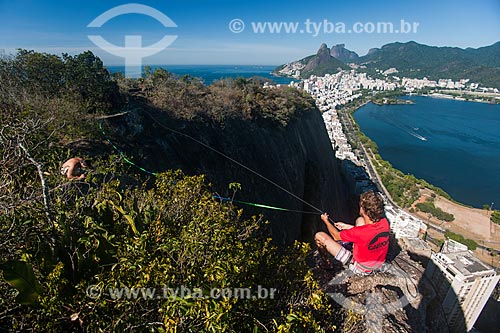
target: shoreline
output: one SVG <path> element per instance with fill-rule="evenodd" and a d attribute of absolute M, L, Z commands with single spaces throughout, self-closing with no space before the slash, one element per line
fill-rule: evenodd
<path fill-rule="evenodd" d="M 444 189 L 422 178 L 418 178 L 412 174 L 415 178 L 424 180 L 426 182 L 430 185 L 442 190 L 449 198 L 443 197 L 455 203 L 466 208 L 485 210 L 480 207 L 473 206 L 472 204 L 468 204 L 457 200 Z M 385 104 L 381 105 L 376 103 L 374 103 L 371 99 L 365 102 L 364 102 L 358 107 L 355 110 L 351 111 L 353 121 L 354 121 L 359 128 L 360 132 L 367 136 L 372 141 L 376 144 L 376 142 L 374 141 L 363 132 L 362 133 L 361 128 L 354 118 L 354 113 L 358 111 L 361 108 L 369 103 L 372 103 L 378 106 L 389 105 L 406 105 L 404 104 Z M 453 98 L 448 98 L 434 97 L 430 95 L 416 94 L 409 95 L 407 94 L 402 94 L 397 97 L 403 97 L 407 96 L 412 97 L 412 96 L 423 97 L 428 97 L 440 99 L 446 99 L 455 100 L 459 102 L 477 102 L 485 104 L 489 104 L 489 103 L 478 101 L 468 100 L 470 101 L 462 100 L 457 100 Z M 390 163 L 391 162 L 385 159 L 382 159 L 382 161 Z M 396 170 L 403 172 L 395 167 L 392 167 Z M 405 104 L 408 105 L 414 105 L 412 104 Z M 437 192 L 436 195 L 440 195 Z"/>
<path fill-rule="evenodd" d="M 423 197 L 428 196 L 433 193 L 437 196 L 439 205 L 436 205 L 445 211 L 454 215 L 456 219 L 452 222 L 444 222 L 435 218 L 426 218 L 426 214 L 422 212 L 409 213 L 409 208 L 404 210 L 410 214 L 418 218 L 448 230 L 457 232 L 468 238 L 474 239 L 481 248 L 488 247 L 498 251 L 500 250 L 500 225 L 496 225 L 490 221 L 489 214 L 492 214 L 487 210 L 471 206 L 456 200 L 443 189 L 443 191 L 449 198 L 444 197 L 429 188 L 425 187 L 419 190 L 419 197 L 412 205 L 420 201 Z M 360 132 L 367 136 L 361 130 L 358 123 L 354 120 L 354 113 L 367 104 L 373 101 L 367 100 L 348 113 L 352 114 L 351 118 L 358 127 Z M 366 154 L 370 164 L 374 163 L 373 156 Z M 426 181 L 430 185 L 440 189 L 440 188 Z M 426 95 L 418 95 L 416 96 L 430 97 Z M 389 162 L 383 159 L 381 161 Z M 401 170 L 391 167 L 395 170 Z"/>
<path fill-rule="evenodd" d="M 422 94 L 417 94 L 413 96 L 427 97 L 439 99 L 444 99 L 457 101 L 462 102 L 471 102 L 475 103 L 492 104 L 498 104 L 496 103 L 492 103 L 489 101 L 473 99 L 457 98 L 456 97 L 456 96 L 439 93 L 435 93 L 426 95 Z M 496 99 L 498 98 L 496 97 L 492 97 Z M 406 95 L 404 96 L 408 96 L 410 95 Z"/>

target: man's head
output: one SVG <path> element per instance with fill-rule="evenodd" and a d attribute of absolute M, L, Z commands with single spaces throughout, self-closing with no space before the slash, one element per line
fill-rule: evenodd
<path fill-rule="evenodd" d="M 384 217 L 384 203 L 381 195 L 373 191 L 368 191 L 360 195 L 360 214 L 368 216 L 369 219 L 374 222 L 378 222 L 382 218 Z"/>

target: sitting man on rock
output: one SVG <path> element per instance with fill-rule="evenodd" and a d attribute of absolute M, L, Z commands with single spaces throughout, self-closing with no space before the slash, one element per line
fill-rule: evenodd
<path fill-rule="evenodd" d="M 330 261 L 328 258 L 328 253 L 334 257 L 344 265 L 349 267 L 354 273 L 362 275 L 368 275 L 380 269 L 385 261 L 389 246 L 389 235 L 390 227 L 388 222 L 384 215 L 384 203 L 380 194 L 373 191 L 369 191 L 361 194 L 359 203 L 360 209 L 360 217 L 358 217 L 354 226 L 342 222 L 338 222 L 331 224 L 326 213 L 320 216 L 327 228 L 329 233 L 321 232 L 316 233 L 315 240 L 318 246 L 318 250 L 326 264 L 330 266 Z M 345 244 L 353 243 L 353 251 L 351 252 Z"/>
<path fill-rule="evenodd" d="M 84 178 L 85 178 L 85 169 L 87 168 L 87 164 L 82 158 L 76 157 L 75 158 L 71 158 L 64 163 L 61 167 L 61 174 L 66 176 L 69 180 L 74 179 L 80 180 Z"/>

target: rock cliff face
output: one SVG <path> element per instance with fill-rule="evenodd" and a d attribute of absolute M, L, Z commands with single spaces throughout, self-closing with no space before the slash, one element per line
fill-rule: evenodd
<path fill-rule="evenodd" d="M 331 47 L 331 56 L 343 62 L 347 63 L 354 62 L 359 58 L 358 54 L 345 48 L 345 44 L 338 44 Z"/>
<path fill-rule="evenodd" d="M 335 58 L 330 54 L 330 50 L 324 42 L 318 50 L 316 55 L 310 58 L 303 70 L 301 76 L 305 77 L 309 77 L 309 75 L 317 75 L 321 76 L 327 73 L 334 73 L 340 70 L 347 68 L 343 62 Z"/>
<path fill-rule="evenodd" d="M 229 120 L 222 124 L 194 121 L 183 121 L 171 119 L 163 112 L 148 108 L 146 112 L 138 106 L 130 114 L 109 121 L 113 140 L 139 164 L 156 172 L 160 172 L 170 169 L 181 169 L 188 174 L 205 174 L 215 193 L 225 196 L 231 195 L 227 185 L 233 181 L 242 184 L 234 199 L 304 211 L 318 212 L 289 194 L 215 152 L 186 137 L 172 132 L 159 125 L 164 125 L 193 137 L 238 161 L 288 190 L 322 211 L 329 212 L 334 219 L 352 220 L 356 207 L 350 207 L 348 188 L 340 172 L 340 163 L 335 157 L 319 110 L 305 112 L 301 117 L 291 120 L 285 128 L 264 121 L 254 122 L 239 120 Z M 278 243 L 289 243 L 296 239 L 310 240 L 321 223 L 318 215 L 276 211 L 243 206 L 246 212 L 253 214 L 261 213 L 270 220 L 273 237 Z"/>
<path fill-rule="evenodd" d="M 170 169 L 181 169 L 188 174 L 205 174 L 214 192 L 223 196 L 229 196 L 228 183 L 239 182 L 242 188 L 234 199 L 316 213 L 313 209 L 287 193 L 217 153 L 183 135 L 176 134 L 166 127 L 190 136 L 234 159 L 288 190 L 322 211 L 329 212 L 333 219 L 353 222 L 357 209 L 354 195 L 347 179 L 342 176 L 340 161 L 336 159 L 321 115 L 318 109 L 305 112 L 299 117 L 292 119 L 285 128 L 266 121 L 227 120 L 223 124 L 210 122 L 176 120 L 169 117 L 166 113 L 149 107 L 136 105 L 127 116 L 109 119 L 107 124 L 111 139 L 137 163 L 155 172 L 160 172 Z M 350 332 L 438 332 L 445 324 L 439 310 L 432 287 L 423 277 L 423 267 L 411 260 L 407 253 L 399 248 L 395 240 L 391 239 L 391 248 L 387 271 L 368 277 L 358 277 L 339 267 L 333 271 L 325 271 L 317 266 L 318 256 L 313 256 L 310 266 L 321 288 L 330 295 L 338 308 L 346 313 L 347 320 L 334 324 Z M 272 236 L 277 243 L 290 243 L 297 239 L 311 242 L 314 234 L 322 225 L 318 215 L 276 211 L 242 206 L 247 214 L 263 214 L 271 223 Z M 358 304 L 356 309 L 349 308 L 344 301 L 350 304 Z"/>

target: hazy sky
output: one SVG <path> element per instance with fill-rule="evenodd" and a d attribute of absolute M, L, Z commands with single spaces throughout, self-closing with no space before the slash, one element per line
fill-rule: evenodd
<path fill-rule="evenodd" d="M 100 28 L 87 28 L 88 24 L 103 12 L 116 6 L 131 3 L 126 1 L 81 0 L 61 1 L 20 0 L 14 1 L 0 0 L 0 50 L 8 54 L 17 48 L 23 48 L 59 54 L 65 52 L 72 54 L 89 49 L 102 58 L 107 65 L 123 64 L 123 58 L 111 55 L 98 48 L 86 36 L 90 34 L 100 35 L 111 43 L 124 46 L 124 35 L 141 35 L 145 46 L 156 42 L 166 35 L 177 35 L 175 42 L 162 52 L 144 59 L 145 64 L 262 64 L 275 65 L 295 60 L 316 52 L 321 43 L 325 42 L 329 46 L 342 43 L 362 56 L 371 48 L 395 41 L 403 42 L 413 40 L 420 43 L 439 46 L 477 47 L 489 45 L 500 40 L 500 0 L 470 1 L 457 0 L 389 1 L 295 1 L 249 0 L 245 1 L 227 0 L 205 1 L 143 1 L 137 2 L 152 7 L 168 16 L 176 24 L 177 28 L 166 28 L 153 18 L 138 14 L 129 14 L 116 17 L 110 20 Z M 392 22 L 397 29 L 401 20 L 418 23 L 417 32 L 404 34 L 386 33 L 328 33 L 324 28 L 325 19 L 341 28 L 342 22 L 349 31 L 355 22 Z M 299 22 L 297 33 L 269 33 L 254 33 L 251 22 Z M 246 28 L 240 33 L 230 32 L 229 23 L 234 19 L 242 19 Z M 308 34 L 306 23 L 308 19 L 310 23 Z M 316 24 L 317 33 L 312 23 Z"/>

